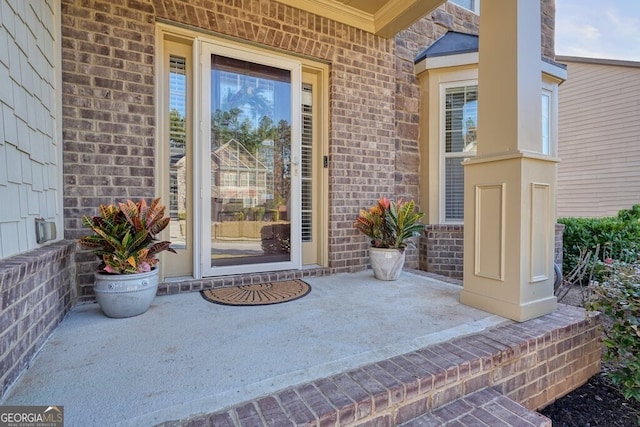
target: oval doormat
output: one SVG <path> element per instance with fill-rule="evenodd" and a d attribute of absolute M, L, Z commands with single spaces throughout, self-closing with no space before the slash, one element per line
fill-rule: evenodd
<path fill-rule="evenodd" d="M 227 287 L 201 291 L 201 294 L 205 300 L 213 303 L 236 306 L 253 306 L 275 304 L 294 300 L 302 297 L 308 294 L 311 289 L 310 285 L 299 279 L 293 280 Z"/>

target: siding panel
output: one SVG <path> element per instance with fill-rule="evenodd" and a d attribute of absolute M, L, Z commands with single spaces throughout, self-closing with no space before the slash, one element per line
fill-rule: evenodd
<path fill-rule="evenodd" d="M 559 88 L 559 130 L 558 134 L 560 163 L 558 169 L 557 215 L 561 217 L 572 216 L 600 216 L 615 215 L 619 210 L 629 208 L 634 204 L 640 203 L 640 123 L 640 63 L 621 63 L 617 61 L 597 61 L 590 63 L 559 57 L 557 61 L 568 64 L 568 80 Z"/>
<path fill-rule="evenodd" d="M 35 218 L 40 217 L 56 222 L 58 230 L 62 230 L 62 217 L 57 203 L 51 203 L 61 199 L 61 147 L 57 117 L 58 113 L 57 98 L 52 96 L 58 84 L 56 80 L 57 70 L 58 37 L 59 33 L 56 0 L 27 0 L 16 2 L 0 0 L 0 200 L 14 202 L 0 204 L 0 258 L 31 250 L 38 247 L 35 236 Z"/>

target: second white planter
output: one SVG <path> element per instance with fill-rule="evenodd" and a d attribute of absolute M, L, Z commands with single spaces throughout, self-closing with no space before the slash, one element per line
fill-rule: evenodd
<path fill-rule="evenodd" d="M 370 247 L 369 251 L 371 266 L 375 277 L 380 280 L 391 281 L 398 279 L 402 271 L 405 261 L 405 251 L 403 250 L 391 248 L 392 249 Z"/>

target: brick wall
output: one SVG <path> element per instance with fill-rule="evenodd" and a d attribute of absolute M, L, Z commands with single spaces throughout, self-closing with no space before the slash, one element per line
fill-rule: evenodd
<path fill-rule="evenodd" d="M 155 137 L 154 15 L 152 6 L 146 2 L 130 1 L 83 1 L 63 0 L 62 5 L 63 112 L 64 176 L 64 202 L 65 238 L 76 238 L 85 233 L 81 226 L 81 216 L 96 214 L 99 203 L 110 203 L 118 199 L 154 196 Z M 91 293 L 95 257 L 80 252 L 77 258 L 79 291 L 80 298 Z"/>
<path fill-rule="evenodd" d="M 134 1 L 63 0 L 63 48 L 65 180 L 65 230 L 67 238 L 75 238 L 83 234 L 80 222 L 81 215 L 94 214 L 96 205 L 125 197 L 150 197 L 154 191 L 155 122 L 154 113 L 154 20 L 162 18 L 331 63 L 330 84 L 329 205 L 329 239 L 330 267 L 336 272 L 353 271 L 365 268 L 367 261 L 367 241 L 351 226 L 359 209 L 374 202 L 379 196 L 394 194 L 395 141 L 394 117 L 387 114 L 395 108 L 393 41 L 271 1 L 255 2 L 202 2 L 198 4 L 182 0 Z M 90 296 L 93 267 L 92 258 L 80 254 L 78 259 L 80 295 Z"/>
<path fill-rule="evenodd" d="M 541 20 L 542 42 L 542 56 L 551 60 L 555 60 L 555 17 L 556 11 L 555 4 L 555 0 L 541 0 L 541 9 L 542 13 Z"/>
<path fill-rule="evenodd" d="M 73 254 L 76 246 L 74 242 L 63 241 L 36 249 L 27 253 L 0 260 L 0 399 L 4 395 L 8 388 L 28 365 L 32 359 L 70 308 L 75 299 L 75 265 L 73 261 Z"/>
<path fill-rule="evenodd" d="M 460 280 L 463 276 L 464 225 L 459 224 L 432 224 L 426 226 L 425 236 L 420 239 L 420 260 L 419 269 L 447 277 L 459 278 Z"/>

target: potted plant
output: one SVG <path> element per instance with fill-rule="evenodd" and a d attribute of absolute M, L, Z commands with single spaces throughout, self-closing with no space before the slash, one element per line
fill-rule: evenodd
<path fill-rule="evenodd" d="M 375 277 L 381 280 L 398 280 L 405 261 L 405 249 L 409 243 L 408 239 L 419 235 L 424 229 L 424 225 L 418 221 L 424 216 L 424 212 L 415 212 L 415 202 L 411 200 L 403 203 L 401 199 L 395 202 L 383 197 L 378 200 L 377 204 L 366 210 L 361 210 L 354 227 L 371 239 L 371 246 L 369 250 L 371 265 Z"/>
<path fill-rule="evenodd" d="M 100 260 L 99 270 L 95 274 L 94 293 L 103 312 L 110 317 L 130 317 L 144 313 L 149 308 L 157 292 L 158 282 L 157 254 L 163 251 L 176 252 L 170 247 L 171 241 L 158 241 L 157 235 L 169 225 L 170 217 L 164 217 L 165 207 L 160 204 L 160 199 L 156 198 L 149 204 L 143 199 L 137 202 L 129 201 L 108 205 L 99 205 L 100 215 L 91 217 L 83 216 L 82 224 L 94 233 L 80 238 L 78 243 L 91 250 Z"/>

